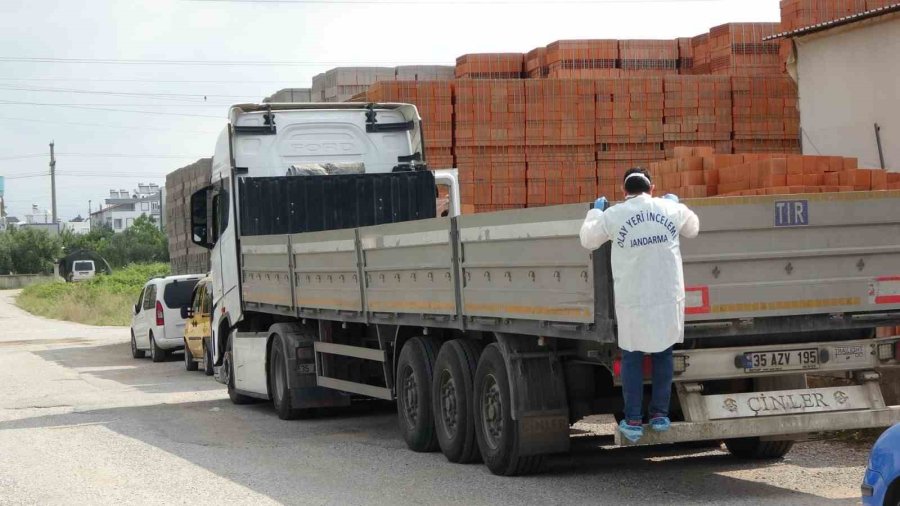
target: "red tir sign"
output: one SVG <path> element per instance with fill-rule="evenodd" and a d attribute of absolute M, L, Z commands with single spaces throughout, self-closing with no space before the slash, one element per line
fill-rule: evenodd
<path fill-rule="evenodd" d="M 707 314 L 711 312 L 709 289 L 709 286 L 697 286 L 693 287 L 685 287 L 685 312 L 687 315 L 698 314 Z"/>

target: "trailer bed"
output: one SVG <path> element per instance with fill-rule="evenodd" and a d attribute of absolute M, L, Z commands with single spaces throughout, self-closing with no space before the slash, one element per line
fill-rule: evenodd
<path fill-rule="evenodd" d="M 567 205 L 396 223 L 352 229 L 308 233 L 241 237 L 241 264 L 245 310 L 340 321 L 410 325 L 491 331 L 608 342 L 615 342 L 612 281 L 609 270 L 609 244 L 594 253 L 582 249 L 578 236 L 588 205 Z M 686 283 L 688 335 L 698 337 L 873 327 L 900 323 L 900 191 L 700 199 L 685 201 L 700 217 L 701 233 L 697 239 L 682 241 Z"/>

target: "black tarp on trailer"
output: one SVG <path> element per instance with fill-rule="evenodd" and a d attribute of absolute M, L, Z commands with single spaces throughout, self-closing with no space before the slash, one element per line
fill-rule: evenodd
<path fill-rule="evenodd" d="M 376 174 L 357 174 L 246 178 L 240 179 L 241 236 L 288 234 L 343 229 L 434 218 L 437 214 L 435 181 L 433 173 L 425 170 Z"/>

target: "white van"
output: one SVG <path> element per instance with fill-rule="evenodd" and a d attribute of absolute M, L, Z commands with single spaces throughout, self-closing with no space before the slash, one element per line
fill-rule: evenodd
<path fill-rule="evenodd" d="M 185 320 L 182 316 L 181 307 L 190 307 L 193 288 L 204 275 L 195 275 L 183 275 L 152 279 L 146 283 L 134 307 L 131 328 L 131 348 L 133 358 L 143 358 L 148 350 L 153 362 L 163 362 L 170 351 L 183 348 Z"/>
<path fill-rule="evenodd" d="M 95 277 L 96 273 L 95 264 L 93 260 L 75 260 L 72 265 L 72 269 L 69 275 L 69 281 L 75 282 L 87 280 Z"/>

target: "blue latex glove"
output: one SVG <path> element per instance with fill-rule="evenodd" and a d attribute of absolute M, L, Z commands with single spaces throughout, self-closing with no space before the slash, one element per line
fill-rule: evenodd
<path fill-rule="evenodd" d="M 594 209 L 598 209 L 602 211 L 604 211 L 609 207 L 609 203 L 606 197 L 599 197 L 595 202 L 593 207 Z"/>
<path fill-rule="evenodd" d="M 678 196 L 673 194 L 666 194 L 661 198 L 666 199 L 677 203 L 681 202 Z"/>

